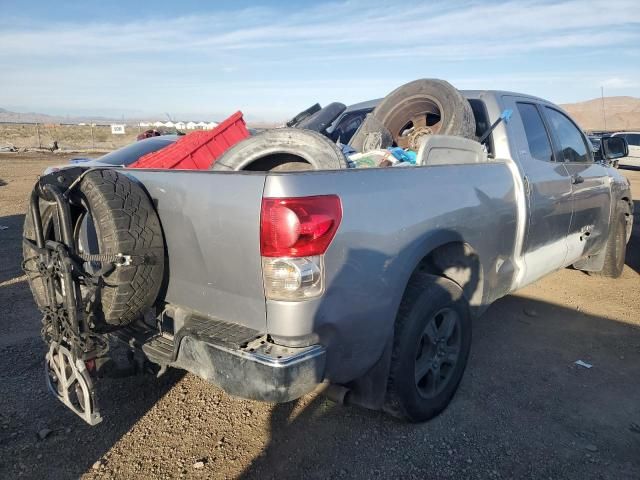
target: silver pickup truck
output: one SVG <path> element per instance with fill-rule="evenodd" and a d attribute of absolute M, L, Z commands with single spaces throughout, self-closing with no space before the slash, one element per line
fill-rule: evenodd
<path fill-rule="evenodd" d="M 43 176 L 34 189 L 25 225 L 24 263 L 36 301 L 44 314 L 43 336 L 50 346 L 47 357 L 49 387 L 64 403 L 92 425 L 100 421 L 93 378 L 113 336 L 140 351 L 163 372 L 168 366 L 187 370 L 240 397 L 286 403 L 320 387 L 333 396 L 371 409 L 381 409 L 409 421 L 424 421 L 438 414 L 449 403 L 462 377 L 470 350 L 473 320 L 495 300 L 567 266 L 612 277 L 620 276 L 631 231 L 633 206 L 628 181 L 605 163 L 595 162 L 590 142 L 568 115 L 551 103 L 531 96 L 499 91 L 464 91 L 479 125 L 492 126 L 506 109 L 513 111 L 510 120 L 499 122 L 483 146 L 471 140 L 434 135 L 422 144 L 420 166 L 292 172 L 268 171 L 177 171 L 71 168 Z M 610 159 L 626 155 L 626 142 L 611 140 L 601 145 L 603 158 Z"/>

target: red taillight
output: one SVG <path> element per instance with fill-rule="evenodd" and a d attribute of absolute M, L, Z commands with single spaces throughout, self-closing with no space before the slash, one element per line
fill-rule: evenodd
<path fill-rule="evenodd" d="M 326 195 L 322 196 L 285 198 L 264 198 L 262 202 L 260 242 L 261 246 L 261 255 L 267 257 L 298 257 L 320 255 L 326 251 L 338 228 L 342 217 L 342 211 L 340 199 L 335 195 Z"/>

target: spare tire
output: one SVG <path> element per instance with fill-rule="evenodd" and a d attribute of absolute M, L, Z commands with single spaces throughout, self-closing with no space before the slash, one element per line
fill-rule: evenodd
<path fill-rule="evenodd" d="M 150 199 L 142 187 L 126 176 L 113 170 L 102 169 L 88 172 L 70 195 L 72 223 L 76 251 L 81 254 L 96 255 L 122 254 L 145 260 L 139 262 L 135 261 L 130 265 L 119 265 L 104 274 L 96 297 L 99 304 L 96 312 L 97 320 L 111 326 L 124 326 L 140 316 L 155 303 L 163 280 L 165 258 L 164 241 L 159 218 Z M 45 284 L 40 274 L 34 271 L 32 260 L 37 257 L 37 252 L 27 244 L 23 242 L 23 256 L 31 290 L 36 302 L 40 308 L 46 305 Z M 60 233 L 55 205 L 41 201 L 41 215 L 45 240 L 60 240 Z M 31 212 L 25 216 L 24 237 L 36 241 Z M 104 265 L 100 262 L 88 262 L 97 271 Z"/>
<path fill-rule="evenodd" d="M 417 151 L 420 145 L 420 138 L 425 135 L 437 134 L 459 136 L 475 140 L 475 119 L 470 104 L 458 90 L 446 81 L 437 79 L 420 79 L 408 83 L 399 87 L 386 96 L 374 110 L 373 114 L 386 128 L 391 134 L 396 145 L 405 148 L 409 148 Z"/>
<path fill-rule="evenodd" d="M 295 170 L 330 170 L 348 168 L 347 161 L 339 147 L 326 137 L 314 131 L 294 128 L 279 128 L 265 131 L 257 135 L 248 138 L 238 143 L 229 149 L 212 165 L 211 170 L 243 170 L 262 171 Z"/>

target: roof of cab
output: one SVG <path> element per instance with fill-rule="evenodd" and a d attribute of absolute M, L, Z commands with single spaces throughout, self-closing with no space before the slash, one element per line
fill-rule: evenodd
<path fill-rule="evenodd" d="M 496 97 L 507 96 L 514 96 L 528 98 L 537 102 L 551 104 L 549 101 L 532 95 L 516 92 L 496 90 L 459 90 L 465 98 L 480 98 L 487 95 Z M 370 100 L 350 105 L 342 114 L 354 111 L 371 109 L 376 107 L 384 98 L 377 98 L 379 99 Z"/>

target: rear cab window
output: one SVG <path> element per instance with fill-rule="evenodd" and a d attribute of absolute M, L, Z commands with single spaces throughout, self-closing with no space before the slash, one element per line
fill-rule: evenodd
<path fill-rule="evenodd" d="M 481 99 L 467 98 L 468 101 L 471 107 L 474 117 L 476 126 L 475 134 L 477 138 L 481 138 L 485 133 L 491 127 L 485 103 Z M 494 151 L 493 146 L 493 139 L 491 134 L 489 136 L 485 143 L 488 155 L 493 155 Z"/>
<path fill-rule="evenodd" d="M 365 116 L 370 112 L 362 110 L 347 114 L 340 118 L 338 124 L 330 135 L 331 139 L 335 141 L 339 141 L 343 144 L 347 144 L 351 139 L 364 120 Z"/>

